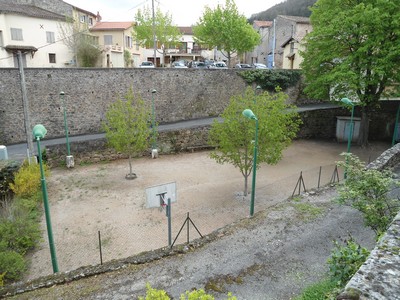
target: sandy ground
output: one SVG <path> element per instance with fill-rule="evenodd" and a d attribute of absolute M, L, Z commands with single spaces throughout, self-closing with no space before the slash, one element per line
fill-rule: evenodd
<path fill-rule="evenodd" d="M 129 172 L 128 160 L 122 160 L 109 163 L 79 166 L 69 170 L 60 168 L 52 170 L 47 182 L 49 195 L 53 232 L 60 271 L 68 271 L 82 266 L 100 263 L 99 233 L 101 237 L 103 261 L 130 256 L 143 251 L 159 248 L 168 245 L 167 220 L 165 213 L 157 208 L 146 208 L 146 188 L 175 181 L 177 189 L 177 202 L 172 204 L 172 240 L 176 236 L 189 212 L 191 218 L 203 235 L 249 215 L 249 198 L 242 195 L 244 180 L 239 171 L 230 165 L 220 165 L 208 157 L 209 152 L 197 152 L 174 155 L 163 155 L 156 159 L 142 158 L 134 160 L 133 169 L 139 178 L 127 181 L 124 176 Z M 346 150 L 346 145 L 326 142 L 300 140 L 293 143 L 284 153 L 283 159 L 275 166 L 263 165 L 257 172 L 255 211 L 259 211 L 291 196 L 295 188 L 301 171 L 307 189 L 326 184 L 331 180 L 336 160 L 341 160 L 340 153 Z M 51 274 L 52 270 L 44 218 L 42 219 L 43 241 L 36 251 L 31 254 L 31 265 L 26 280 L 45 275 Z M 352 146 L 352 151 L 366 161 L 374 159 L 390 145 L 374 144 L 370 149 L 361 149 Z M 186 232 L 177 239 L 176 243 L 186 242 Z M 197 233 L 192 227 L 190 239 L 199 237 Z M 344 177 L 340 169 L 340 178 Z"/>

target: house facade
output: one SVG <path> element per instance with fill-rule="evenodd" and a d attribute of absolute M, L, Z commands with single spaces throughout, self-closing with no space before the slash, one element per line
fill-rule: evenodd
<path fill-rule="evenodd" d="M 253 23 L 253 28 L 259 33 L 260 37 L 260 44 L 254 48 L 253 52 L 246 52 L 244 62 L 249 64 L 256 63 L 260 63 L 267 64 L 268 50 L 268 43 L 270 36 L 273 23 L 272 21 L 261 21 L 255 20 Z"/>
<path fill-rule="evenodd" d="M 68 48 L 60 39 L 60 34 L 59 27 L 60 23 L 65 23 L 65 16 L 45 10 L 41 8 L 24 4 L 10 4 L 1 2 L 0 5 L 0 67 L 18 67 L 17 53 L 21 53 L 23 65 L 27 67 L 64 67 L 64 62 L 72 56 Z"/>
<path fill-rule="evenodd" d="M 98 37 L 99 46 L 102 51 L 102 58 L 101 67 L 108 67 L 106 68 L 115 67 L 138 67 L 140 63 L 144 60 L 143 49 L 133 40 L 132 33 L 134 22 L 99 22 L 89 30 L 94 35 Z"/>
<path fill-rule="evenodd" d="M 192 27 L 178 27 L 182 35 L 180 43 L 174 47 L 165 49 L 165 57 L 163 54 L 163 45 L 157 44 L 156 59 L 157 60 L 155 64 L 157 66 L 161 66 L 170 67 L 174 61 L 185 60 L 183 61 L 201 60 L 205 58 L 208 59 L 208 57 L 212 58 L 215 52 L 204 49 L 198 44 L 194 40 Z M 144 60 L 150 61 L 154 62 L 154 47 L 148 47 L 143 50 L 144 56 Z"/>
<path fill-rule="evenodd" d="M 79 30 L 83 32 L 96 23 L 97 15 L 91 13 L 70 5 L 60 0 L 35 1 L 31 0 L 2 0 L 0 3 L 0 67 L 18 67 L 18 54 L 21 54 L 23 66 L 28 67 L 55 67 L 59 68 L 63 67 L 76 66 L 76 54 L 73 47 L 66 42 L 68 36 L 72 34 L 71 28 L 73 24 Z"/>
<path fill-rule="evenodd" d="M 301 45 L 302 41 L 307 34 L 312 31 L 312 26 L 309 19 L 310 18 L 294 16 L 278 15 L 275 21 L 274 29 L 271 32 L 268 44 L 268 52 L 270 60 L 273 62 L 274 68 L 281 69 L 298 69 L 302 59 L 299 54 L 299 50 L 303 47 Z"/>

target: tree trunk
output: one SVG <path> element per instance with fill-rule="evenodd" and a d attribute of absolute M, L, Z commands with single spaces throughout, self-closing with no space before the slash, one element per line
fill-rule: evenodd
<path fill-rule="evenodd" d="M 363 106 L 361 109 L 361 118 L 359 136 L 358 141 L 358 145 L 364 148 L 364 147 L 368 146 L 369 125 L 369 114 L 366 107 Z"/>
<path fill-rule="evenodd" d="M 243 195 L 246 196 L 247 196 L 248 192 L 248 175 L 244 176 L 245 180 L 244 181 L 244 188 Z"/>
<path fill-rule="evenodd" d="M 129 175 L 132 175 L 132 168 L 131 155 L 129 155 L 129 168 L 130 172 L 129 170 Z"/>

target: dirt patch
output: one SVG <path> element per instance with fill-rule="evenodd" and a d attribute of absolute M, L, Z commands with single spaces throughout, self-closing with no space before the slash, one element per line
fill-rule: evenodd
<path fill-rule="evenodd" d="M 247 217 L 249 213 L 249 197 L 242 196 L 243 178 L 238 170 L 229 165 L 220 165 L 210 159 L 207 151 L 169 156 L 161 156 L 156 159 L 144 158 L 136 159 L 132 165 L 138 178 L 134 180 L 126 180 L 125 176 L 129 169 L 128 162 L 124 160 L 102 164 L 78 166 L 71 170 L 61 169 L 53 169 L 48 180 L 48 187 L 53 231 L 59 267 L 62 272 L 75 269 L 84 265 L 92 265 L 100 263 L 99 232 L 101 236 L 103 261 L 131 256 L 137 253 L 166 246 L 168 244 L 167 221 L 165 213 L 157 208 L 147 209 L 145 189 L 151 186 L 176 181 L 177 191 L 177 202 L 172 205 L 173 239 L 189 213 L 191 218 L 203 235 L 207 234 L 225 225 Z M 307 189 L 328 183 L 332 178 L 335 162 L 341 159 L 339 154 L 345 150 L 346 145 L 342 144 L 310 141 L 296 141 L 284 153 L 283 160 L 274 166 L 262 166 L 257 174 L 256 201 L 255 212 L 261 211 L 291 196 L 301 171 Z M 42 221 L 44 240 L 36 252 L 32 254 L 30 271 L 26 279 L 51 274 L 52 270 L 44 220 Z M 376 145 L 368 150 L 352 149 L 366 161 L 376 158 L 388 145 Z M 175 243 L 186 242 L 186 231 Z M 190 238 L 197 238 L 198 234 L 191 226 Z M 289 211 L 299 209 L 292 206 Z M 273 220 L 275 215 L 268 216 Z"/>

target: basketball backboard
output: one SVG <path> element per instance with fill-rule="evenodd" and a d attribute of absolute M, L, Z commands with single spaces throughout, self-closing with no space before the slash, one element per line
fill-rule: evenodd
<path fill-rule="evenodd" d="M 171 202 L 172 203 L 177 201 L 176 192 L 176 183 L 174 182 L 170 182 L 172 183 L 168 183 L 150 187 L 146 188 L 146 207 L 148 208 L 159 207 L 163 205 L 167 204 L 168 198 L 170 198 Z"/>

